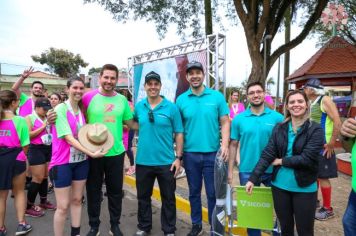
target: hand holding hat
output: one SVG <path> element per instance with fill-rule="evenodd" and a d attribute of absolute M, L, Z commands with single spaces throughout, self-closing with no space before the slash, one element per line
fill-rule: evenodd
<path fill-rule="evenodd" d="M 87 124 L 82 127 L 79 131 L 78 138 L 82 146 L 92 152 L 93 154 L 92 158 L 95 158 L 103 156 L 110 150 L 114 143 L 114 140 L 112 135 L 105 125 L 100 123 L 95 123 L 93 124 Z"/>

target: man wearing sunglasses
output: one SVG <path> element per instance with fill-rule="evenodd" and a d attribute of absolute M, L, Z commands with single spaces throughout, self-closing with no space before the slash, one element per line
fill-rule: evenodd
<path fill-rule="evenodd" d="M 214 184 L 214 165 L 217 152 L 221 146 L 222 156 L 226 161 L 228 157 L 228 146 L 230 129 L 229 112 L 226 101 L 223 95 L 218 91 L 213 90 L 204 86 L 203 82 L 205 77 L 203 65 L 199 62 L 193 61 L 187 64 L 186 71 L 186 78 L 190 85 L 190 89 L 179 96 L 176 103 L 179 108 L 183 120 L 184 130 L 184 151 L 183 160 L 189 187 L 189 198 L 191 210 L 192 229 L 188 236 L 194 236 L 202 234 L 202 208 L 201 199 L 202 181 L 204 180 L 206 193 L 208 201 L 208 210 L 209 222 L 211 225 L 212 213 L 216 203 Z M 222 140 L 220 146 L 220 137 Z"/>
<path fill-rule="evenodd" d="M 138 229 L 135 236 L 147 236 L 152 228 L 152 219 L 151 198 L 153 186 L 156 179 L 158 180 L 159 187 L 162 200 L 161 217 L 161 227 L 165 236 L 174 236 L 176 229 L 176 202 L 175 198 L 176 182 L 175 178 L 180 169 L 182 157 L 183 135 L 183 127 L 181 117 L 177 106 L 159 94 L 162 86 L 160 75 L 152 71 L 145 76 L 145 81 L 144 88 L 148 97 L 136 104 L 134 117 L 139 126 L 139 133 L 138 146 L 136 160 L 136 182 L 138 205 Z M 174 153 L 174 142 L 176 145 L 176 156 Z"/>

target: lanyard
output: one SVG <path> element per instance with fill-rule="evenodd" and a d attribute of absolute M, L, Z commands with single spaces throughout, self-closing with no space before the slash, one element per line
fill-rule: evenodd
<path fill-rule="evenodd" d="M 84 123 L 83 118 L 83 116 L 81 111 L 79 108 L 79 121 L 77 119 L 73 109 L 68 99 L 65 103 L 69 111 L 73 116 L 75 118 L 77 122 L 79 122 L 79 127 L 76 128 L 78 128 L 82 127 Z"/>
<path fill-rule="evenodd" d="M 233 110 L 234 114 L 238 114 L 237 113 L 239 109 L 239 104 L 237 103 L 238 104 L 233 104 L 231 105 Z"/>
<path fill-rule="evenodd" d="M 34 109 L 32 113 L 38 121 L 42 124 L 47 121 L 47 119 L 43 120 L 41 119 L 35 111 Z M 46 126 L 46 131 L 48 135 L 50 132 L 50 126 L 48 123 Z"/>

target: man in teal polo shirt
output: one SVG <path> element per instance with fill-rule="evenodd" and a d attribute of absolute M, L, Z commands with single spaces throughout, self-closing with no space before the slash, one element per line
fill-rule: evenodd
<path fill-rule="evenodd" d="M 239 173 L 240 185 L 245 185 L 250 177 L 251 173 L 259 160 L 262 152 L 269 140 L 273 129 L 276 124 L 283 121 L 283 117 L 281 114 L 270 109 L 264 105 L 265 93 L 263 85 L 258 82 L 250 83 L 247 87 L 247 97 L 250 104 L 250 107 L 245 111 L 236 116 L 232 121 L 229 150 L 229 169 L 228 180 L 231 185 L 232 181 L 233 173 L 233 168 L 236 156 L 240 156 L 240 160 L 237 160 L 239 167 Z M 261 181 L 265 186 L 271 186 L 271 177 L 272 169 L 271 167 L 267 169 L 266 174 L 262 176 Z M 247 229 L 249 236 L 261 235 L 260 230 L 252 229 Z"/>
<path fill-rule="evenodd" d="M 202 181 L 204 181 L 208 203 L 208 207 L 209 223 L 211 223 L 211 217 L 216 201 L 214 186 L 214 166 L 216 154 L 220 146 L 220 136 L 222 140 L 221 143 L 222 156 L 226 161 L 228 157 L 228 148 L 230 125 L 228 114 L 230 113 L 224 97 L 220 92 L 208 88 L 203 85 L 204 77 L 204 70 L 201 63 L 194 61 L 187 64 L 186 75 L 187 79 L 190 84 L 190 89 L 179 96 L 176 103 L 180 111 L 182 117 L 184 128 L 184 149 L 183 160 L 189 187 L 189 198 L 191 209 L 192 230 L 187 236 L 195 236 L 201 234 L 202 230 L 202 208 L 201 199 Z"/>
<path fill-rule="evenodd" d="M 144 88 L 148 97 L 141 101 L 135 106 L 135 119 L 138 123 L 139 127 L 139 135 L 136 162 L 136 182 L 138 205 L 138 229 L 134 236 L 147 236 L 152 228 L 152 217 L 151 200 L 152 192 L 155 180 L 157 177 L 162 201 L 161 216 L 161 226 L 165 236 L 174 235 L 176 228 L 176 202 L 175 198 L 176 182 L 175 178 L 180 168 L 182 157 L 183 135 L 183 127 L 180 114 L 177 106 L 160 95 L 161 86 L 161 79 L 159 75 L 152 71 L 145 76 L 145 81 Z M 174 153 L 174 141 L 176 144 L 176 157 Z"/>

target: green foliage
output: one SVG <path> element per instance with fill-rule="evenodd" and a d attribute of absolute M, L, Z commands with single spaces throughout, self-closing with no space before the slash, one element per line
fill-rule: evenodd
<path fill-rule="evenodd" d="M 100 73 L 100 72 L 102 68 L 100 67 L 95 67 L 97 68 L 93 67 L 89 69 L 88 74 L 89 75 L 91 75 L 95 73 Z"/>
<path fill-rule="evenodd" d="M 157 0 L 153 1 L 145 0 L 82 0 L 86 3 L 97 3 L 103 7 L 112 14 L 114 19 L 120 22 L 125 22 L 130 19 L 135 20 L 146 20 L 144 21 L 154 22 L 155 26 L 160 38 L 164 37 L 168 30 L 170 24 L 176 25 L 177 30 L 177 34 L 184 38 L 188 31 L 188 35 L 197 38 L 204 35 L 204 24 L 200 23 L 204 20 L 204 0 Z M 210 5 L 211 3 L 212 16 L 214 23 L 221 23 L 221 14 L 219 14 L 219 7 L 227 7 L 227 2 L 231 7 L 231 1 L 225 0 L 211 0 Z M 227 12 L 225 13 L 231 16 L 234 12 L 236 18 L 236 12 L 230 11 L 232 13 Z M 220 25 L 222 29 L 222 24 L 220 24 Z"/>
<path fill-rule="evenodd" d="M 45 64 L 48 66 L 47 70 L 60 76 L 60 77 L 67 78 L 78 73 L 80 68 L 81 67 L 85 67 L 89 65 L 83 60 L 79 54 L 74 55 L 73 53 L 63 49 L 57 49 L 52 47 L 39 55 L 41 56 L 35 55 L 30 56 L 34 62 L 37 62 L 41 64 Z"/>
<path fill-rule="evenodd" d="M 267 74 L 279 56 L 289 51 L 301 43 L 306 38 L 316 22 L 320 17 L 322 11 L 329 0 L 308 1 L 303 0 L 210 0 L 143 0 L 82 0 L 86 3 L 97 3 L 103 7 L 112 14 L 114 19 L 121 22 L 125 22 L 130 19 L 137 20 L 144 20 L 154 22 L 159 35 L 162 39 L 167 32 L 169 25 L 175 25 L 177 29 L 177 34 L 184 38 L 186 33 L 196 38 L 202 36 L 202 25 L 206 22 L 205 14 L 211 14 L 206 7 L 211 7 L 211 11 L 214 23 L 220 23 L 222 26 L 222 19 L 229 19 L 231 23 L 235 24 L 240 23 L 244 30 L 247 44 L 252 64 L 252 69 L 249 77 L 249 81 L 259 81 L 264 83 L 265 79 L 262 72 L 263 70 L 264 54 L 266 51 L 266 68 Z M 298 11 L 305 19 L 305 22 L 300 33 L 293 39 L 288 42 L 277 46 L 275 51 L 271 52 L 271 44 L 277 33 L 283 30 L 283 23 L 286 13 L 292 9 L 292 19 L 296 19 Z M 271 36 L 269 40 L 266 40 L 266 47 L 260 46 L 267 34 Z M 303 12 L 299 12 L 299 9 L 303 9 Z M 211 24 L 208 20 L 207 25 Z"/>

